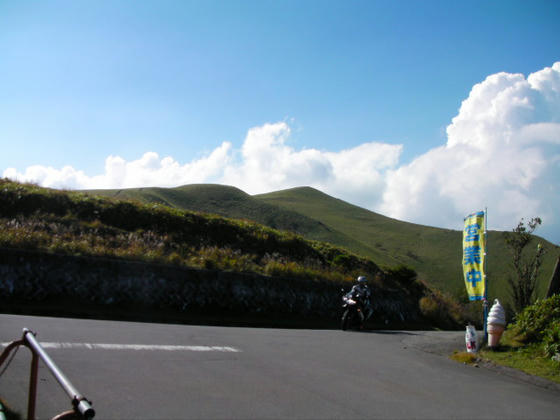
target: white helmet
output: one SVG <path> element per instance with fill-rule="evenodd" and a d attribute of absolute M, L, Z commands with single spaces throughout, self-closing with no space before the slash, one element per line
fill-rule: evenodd
<path fill-rule="evenodd" d="M 361 284 L 361 283 L 365 283 L 367 282 L 367 278 L 364 276 L 360 276 L 357 278 L 357 282 Z"/>

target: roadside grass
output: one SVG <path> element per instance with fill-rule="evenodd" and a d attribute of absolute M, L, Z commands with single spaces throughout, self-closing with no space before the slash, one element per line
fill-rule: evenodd
<path fill-rule="evenodd" d="M 253 222 L 176 209 L 159 204 L 149 204 L 98 197 L 76 192 L 52 190 L 29 184 L 21 184 L 0 178 L 0 226 L 0 247 L 30 249 L 59 254 L 112 257 L 200 268 L 252 272 L 265 275 L 349 282 L 359 273 L 373 277 L 380 270 L 372 260 L 359 257 L 343 249 L 329 244 L 306 240 L 293 232 L 276 230 Z"/>
<path fill-rule="evenodd" d="M 470 365 L 475 365 L 481 362 L 491 362 L 495 364 L 512 368 L 522 371 L 528 374 L 541 377 L 555 382 L 560 384 L 560 362 L 556 362 L 545 354 L 542 349 L 542 345 L 535 343 L 525 345 L 516 340 L 516 338 L 506 332 L 502 338 L 500 346 L 495 349 L 487 347 L 482 347 L 478 353 L 460 352 L 456 351 L 448 357 L 453 360 L 459 363 Z"/>
<path fill-rule="evenodd" d="M 537 299 L 534 304 L 527 306 L 520 313 L 516 314 L 514 322 L 509 325 L 503 335 L 499 346 L 495 348 L 483 346 L 475 359 L 513 368 L 524 372 L 528 374 L 538 376 L 560 384 L 560 363 L 558 359 L 560 352 L 560 295 L 557 294 L 545 299 Z M 455 352 L 451 359 L 461 362 L 468 362 L 472 356 Z"/>
<path fill-rule="evenodd" d="M 478 361 L 478 357 L 475 353 L 461 352 L 454 352 L 450 357 L 451 359 L 456 361 L 460 363 L 469 364 L 474 364 Z"/>
<path fill-rule="evenodd" d="M 128 231 L 96 223 L 89 223 L 78 220 L 64 221 L 50 215 L 34 216 L 25 218 L 0 218 L 0 224 L 3 228 L 0 234 L 0 247 L 30 249 L 66 255 L 112 257 L 183 266 L 195 268 L 215 269 L 242 272 L 250 272 L 280 277 L 285 276 L 309 279 L 314 278 L 340 282 L 350 282 L 355 275 L 352 271 L 346 271 L 335 262 L 331 264 L 328 259 L 322 258 L 295 260 L 288 255 L 276 252 L 259 254 L 243 248 L 242 244 L 231 243 L 200 245 L 189 243 L 173 237 L 171 233 L 140 230 Z M 375 272 L 375 266 L 362 260 L 356 262 L 355 271 L 362 270 L 368 272 L 372 277 Z"/>
<path fill-rule="evenodd" d="M 519 341 L 512 331 L 505 331 L 501 341 L 501 345 L 495 349 L 491 349 L 487 347 L 483 347 L 479 353 L 481 358 L 497 364 L 520 370 L 531 375 L 542 377 L 560 384 L 560 362 L 555 361 L 543 352 L 543 347 L 541 343 L 536 343 L 524 344 Z"/>

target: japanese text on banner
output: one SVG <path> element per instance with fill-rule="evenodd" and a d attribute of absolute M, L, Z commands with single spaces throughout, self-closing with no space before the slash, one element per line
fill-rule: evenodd
<path fill-rule="evenodd" d="M 465 222 L 463 234 L 463 269 L 465 284 L 470 300 L 482 300 L 485 296 L 486 280 L 484 270 L 485 246 L 484 224 L 485 213 L 483 211 L 469 215 L 465 218 Z"/>

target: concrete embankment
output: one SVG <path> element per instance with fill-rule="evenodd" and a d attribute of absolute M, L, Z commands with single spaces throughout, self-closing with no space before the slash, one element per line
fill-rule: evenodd
<path fill-rule="evenodd" d="M 271 277 L 247 273 L 194 269 L 183 267 L 107 258 L 59 255 L 14 249 L 0 249 L 0 311 L 4 312 L 67 316 L 177 322 L 201 322 L 213 324 L 259 325 L 336 327 L 340 312 L 340 289 L 350 285 L 310 280 Z M 405 326 L 411 327 L 421 322 L 416 299 L 404 297 L 402 291 L 374 290 L 374 323 L 388 327 Z"/>

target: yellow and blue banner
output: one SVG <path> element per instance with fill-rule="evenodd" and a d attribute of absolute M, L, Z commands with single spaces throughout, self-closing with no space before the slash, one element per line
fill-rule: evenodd
<path fill-rule="evenodd" d="M 468 294 L 471 301 L 484 299 L 486 296 L 486 284 L 485 267 L 484 262 L 486 251 L 485 222 L 485 212 L 481 211 L 468 216 L 464 219 L 463 242 L 463 270 L 465 283 Z"/>

